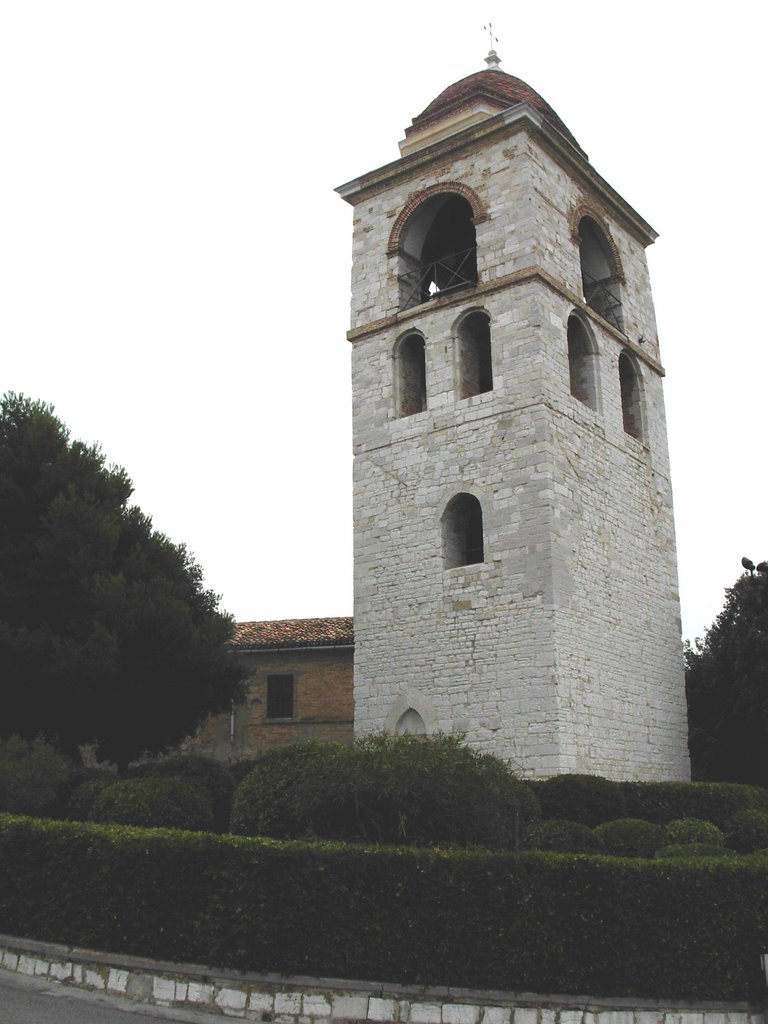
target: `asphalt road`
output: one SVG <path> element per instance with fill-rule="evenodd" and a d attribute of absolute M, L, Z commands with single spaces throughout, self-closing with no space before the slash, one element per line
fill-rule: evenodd
<path fill-rule="evenodd" d="M 60 983 L 40 978 L 21 975 L 0 969 L 0 1024 L 162 1024 L 177 1022 L 181 1024 L 210 1024 L 215 1020 L 221 1021 L 221 1015 L 136 1004 L 121 998 L 82 990 Z"/>

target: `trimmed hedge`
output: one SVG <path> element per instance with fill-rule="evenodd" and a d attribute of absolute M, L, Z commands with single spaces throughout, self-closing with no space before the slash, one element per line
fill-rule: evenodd
<path fill-rule="evenodd" d="M 25 937 L 180 962 L 211 963 L 238 970 L 506 990 L 681 999 L 738 1000 L 763 996 L 758 951 L 768 945 L 768 861 L 757 856 L 707 861 L 655 861 L 491 851 L 384 848 L 260 840 L 242 837 L 0 817 L 0 919 L 6 932 Z"/>
<path fill-rule="evenodd" d="M 568 853 L 604 853 L 604 844 L 594 831 L 587 826 L 570 820 L 546 820 L 532 826 L 526 837 L 525 844 L 526 848 L 544 851 Z"/>
<path fill-rule="evenodd" d="M 541 806 L 542 816 L 546 819 L 568 820 L 580 823 L 591 828 L 608 821 L 628 817 L 625 799 L 621 784 L 602 777 L 582 774 L 565 774 L 553 777 L 536 784 L 535 791 Z"/>
<path fill-rule="evenodd" d="M 702 842 L 690 842 L 664 846 L 656 851 L 655 858 L 662 859 L 719 858 L 736 856 L 735 851 L 726 848 L 722 845 Z"/>
<path fill-rule="evenodd" d="M 752 808 L 768 812 L 768 790 L 755 786 L 732 783 L 634 782 L 621 783 L 625 795 L 628 815 L 663 825 L 680 818 L 697 818 L 712 822 L 725 831 L 737 812 Z"/>
<path fill-rule="evenodd" d="M 15 735 L 0 740 L 0 811 L 18 814 L 43 815 L 55 813 L 73 781 L 75 770 L 73 763 L 42 740 L 29 741 Z"/>
<path fill-rule="evenodd" d="M 674 820 L 667 825 L 664 830 L 665 845 L 701 844 L 724 847 L 724 837 L 722 831 L 710 821 L 694 818 L 682 818 Z"/>
<path fill-rule="evenodd" d="M 429 738 L 375 734 L 356 741 L 352 746 L 314 742 L 298 743 L 265 755 L 238 787 L 233 803 L 231 830 L 236 833 L 284 838 L 317 838 L 369 843 L 427 845 L 451 844 L 514 847 L 529 823 L 540 815 L 538 804 L 529 788 L 516 778 L 504 760 L 466 748 L 457 737 L 440 735 Z"/>
<path fill-rule="evenodd" d="M 64 817 L 71 820 L 82 821 L 89 821 L 94 803 L 103 791 L 120 781 L 118 777 L 110 772 L 104 771 L 99 771 L 98 775 L 94 775 L 81 782 L 71 791 L 64 807 Z"/>
<path fill-rule="evenodd" d="M 662 827 L 640 819 L 623 818 L 610 821 L 596 827 L 595 834 L 603 843 L 606 853 L 615 856 L 652 858 L 665 841 L 664 831 Z"/>
<path fill-rule="evenodd" d="M 210 758 L 201 755 L 189 754 L 171 756 L 158 761 L 144 762 L 129 769 L 125 778 L 144 778 L 151 777 L 180 779 L 205 790 L 211 795 L 214 817 L 214 826 L 217 831 L 226 831 L 229 824 L 232 800 L 235 788 L 235 780 L 227 768 Z"/>
<path fill-rule="evenodd" d="M 727 835 L 727 845 L 739 853 L 750 853 L 765 850 L 768 846 L 768 813 L 753 809 L 749 809 L 737 813 L 734 817 Z"/>
<path fill-rule="evenodd" d="M 94 822 L 152 827 L 180 828 L 194 830 L 211 830 L 213 825 L 212 800 L 207 790 L 176 778 L 148 778 L 118 780 L 100 791 L 93 802 L 88 818 Z"/>

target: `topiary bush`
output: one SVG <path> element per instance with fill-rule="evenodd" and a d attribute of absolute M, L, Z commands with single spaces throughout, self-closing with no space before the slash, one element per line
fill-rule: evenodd
<path fill-rule="evenodd" d="M 663 846 L 655 852 L 655 859 L 682 859 L 699 857 L 708 858 L 720 858 L 736 856 L 735 852 L 717 844 L 699 843 L 692 842 Z"/>
<path fill-rule="evenodd" d="M 233 800 L 230 828 L 233 833 L 248 835 L 263 835 L 281 839 L 312 835 L 318 811 L 314 805 L 321 803 L 322 795 L 315 792 L 317 780 L 327 781 L 329 802 L 345 797 L 343 789 L 351 765 L 348 747 L 340 744 L 309 741 L 297 743 L 268 753 L 257 760 L 251 771 L 237 787 Z"/>
<path fill-rule="evenodd" d="M 592 854 L 605 852 L 604 844 L 599 836 L 589 827 L 577 822 L 566 820 L 549 819 L 535 824 L 529 829 L 525 842 L 526 848 L 554 852 L 581 854 Z"/>
<path fill-rule="evenodd" d="M 731 783 L 628 782 L 621 784 L 627 801 L 627 815 L 664 825 L 679 818 L 696 818 L 712 822 L 722 829 L 727 828 L 736 813 L 746 809 L 756 809 L 768 812 L 768 790 L 756 786 Z"/>
<path fill-rule="evenodd" d="M 603 842 L 606 853 L 615 856 L 652 858 L 657 850 L 665 843 L 664 829 L 660 826 L 640 819 L 624 818 L 603 823 L 595 828 L 595 835 Z"/>
<path fill-rule="evenodd" d="M 196 830 L 211 830 L 213 826 L 212 800 L 209 793 L 203 788 L 177 778 L 149 778 L 123 779 L 103 789 L 97 796 L 92 806 L 89 817 L 91 821 L 103 823 Z"/>
<path fill-rule="evenodd" d="M 233 786 L 235 789 L 254 768 L 259 760 L 255 757 L 242 759 L 229 765 L 227 769 L 233 781 Z"/>
<path fill-rule="evenodd" d="M 682 818 L 670 822 L 664 829 L 665 845 L 694 844 L 704 844 L 714 846 L 724 846 L 724 836 L 721 830 L 711 822 L 695 818 Z"/>
<path fill-rule="evenodd" d="M 55 812 L 58 804 L 73 778 L 75 769 L 71 761 L 42 740 L 27 741 L 17 735 L 0 741 L 0 811 L 33 816 L 45 816 Z"/>
<path fill-rule="evenodd" d="M 235 791 L 231 828 L 236 833 L 284 838 L 318 837 L 370 843 L 429 845 L 449 844 L 512 847 L 540 812 L 535 797 L 502 760 L 465 748 L 458 738 L 449 736 L 417 737 L 374 735 L 358 740 L 351 746 L 318 742 L 302 743 L 265 755 Z"/>
<path fill-rule="evenodd" d="M 761 851 L 768 847 L 768 814 L 762 811 L 754 809 L 748 809 L 739 812 L 735 815 L 727 832 L 726 837 L 727 846 L 739 853 L 751 853 Z"/>
<path fill-rule="evenodd" d="M 64 804 L 63 811 L 63 816 L 69 820 L 80 821 L 90 820 L 90 814 L 94 804 L 99 795 L 106 789 L 119 781 L 118 777 L 110 772 L 104 771 L 99 771 L 87 777 L 71 790 Z"/>
<path fill-rule="evenodd" d="M 212 759 L 201 755 L 190 754 L 171 756 L 158 761 L 150 761 L 131 767 L 126 774 L 126 778 L 145 778 L 149 777 L 181 779 L 203 788 L 210 794 L 212 800 L 214 828 L 218 831 L 226 831 L 228 827 L 235 782 L 227 768 Z"/>
<path fill-rule="evenodd" d="M 621 784 L 601 777 L 582 774 L 567 774 L 550 778 L 538 784 L 536 789 L 543 817 L 547 819 L 570 820 L 592 827 L 611 820 L 627 817 L 626 804 Z"/>

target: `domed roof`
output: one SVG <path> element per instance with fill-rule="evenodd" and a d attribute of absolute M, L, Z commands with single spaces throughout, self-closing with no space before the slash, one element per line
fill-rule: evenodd
<path fill-rule="evenodd" d="M 527 102 L 540 112 L 554 127 L 582 152 L 578 142 L 550 105 L 533 89 L 523 81 L 494 66 L 470 75 L 451 85 L 440 93 L 412 122 L 412 126 L 406 129 L 406 136 L 421 132 L 439 122 L 481 102 L 498 111 L 504 110 L 522 102 Z"/>

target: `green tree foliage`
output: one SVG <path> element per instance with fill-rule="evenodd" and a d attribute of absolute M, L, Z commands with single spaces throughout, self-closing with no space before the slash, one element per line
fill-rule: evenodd
<path fill-rule="evenodd" d="M 686 685 L 689 725 L 689 742 L 693 777 L 697 779 L 739 782 L 768 786 L 768 603 L 768 588 L 764 581 L 765 573 L 752 576 L 744 574 L 727 593 L 725 606 L 702 641 L 686 648 Z"/>
<path fill-rule="evenodd" d="M 73 756 L 81 743 L 96 743 L 97 756 L 123 765 L 143 752 L 160 752 L 192 732 L 207 713 L 223 709 L 238 692 L 237 672 L 225 649 L 232 621 L 217 610 L 217 596 L 203 588 L 201 571 L 184 548 L 152 529 L 151 520 L 129 501 L 133 487 L 123 469 L 107 466 L 99 447 L 72 440 L 50 406 L 8 393 L 0 402 L 0 735 L 42 736 Z"/>

